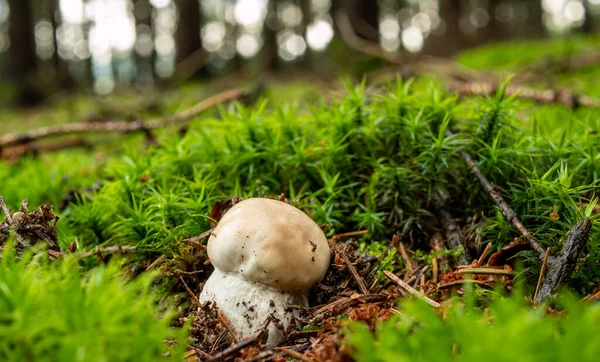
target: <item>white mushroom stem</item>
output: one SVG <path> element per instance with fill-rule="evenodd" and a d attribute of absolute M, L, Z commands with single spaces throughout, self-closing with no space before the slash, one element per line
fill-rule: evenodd
<path fill-rule="evenodd" d="M 247 281 L 238 274 L 224 272 L 216 268 L 213 273 L 206 282 L 199 299 L 203 303 L 207 301 L 214 301 L 219 309 L 228 319 L 237 333 L 244 337 L 250 336 L 258 331 L 266 319 L 271 315 L 277 319 L 284 328 L 288 328 L 295 313 L 289 310 L 288 305 L 307 305 L 307 295 L 303 292 L 287 293 L 265 285 Z M 267 348 L 273 348 L 283 340 L 283 331 L 279 330 L 273 322 L 268 327 Z"/>

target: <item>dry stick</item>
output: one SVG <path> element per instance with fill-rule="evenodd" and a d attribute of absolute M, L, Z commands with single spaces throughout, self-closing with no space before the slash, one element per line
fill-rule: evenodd
<path fill-rule="evenodd" d="M 582 302 L 586 302 L 598 299 L 600 299 L 600 291 L 597 292 L 589 295 L 582 299 Z"/>
<path fill-rule="evenodd" d="M 368 294 L 364 295 L 361 295 L 357 297 L 348 297 L 337 300 L 325 306 L 320 308 L 314 313 L 314 317 L 310 320 L 308 324 L 314 325 L 318 323 L 324 319 L 328 315 L 333 315 L 338 314 L 342 312 L 351 306 L 355 304 L 364 303 L 371 303 L 382 302 L 388 300 L 388 296 L 384 294 Z"/>
<path fill-rule="evenodd" d="M 214 229 L 212 228 L 197 236 L 189 238 L 183 239 L 182 242 L 191 246 L 198 247 L 196 248 L 202 249 L 206 247 L 205 245 L 200 242 L 209 236 L 210 236 Z"/>
<path fill-rule="evenodd" d="M 86 258 L 94 255 L 101 254 L 120 253 L 118 252 L 125 253 L 132 253 L 136 252 L 137 248 L 131 245 L 125 245 L 123 246 L 112 246 L 101 248 L 97 248 L 93 251 L 83 252 L 75 255 L 76 257 L 81 258 Z"/>
<path fill-rule="evenodd" d="M 210 354 L 207 353 L 196 347 L 190 345 L 190 346 L 187 347 L 191 350 L 184 355 L 185 358 L 189 358 L 196 354 L 200 356 L 202 357 L 200 358 L 206 359 L 210 358 Z"/>
<path fill-rule="evenodd" d="M 431 249 L 436 252 L 441 254 L 439 257 L 435 258 L 438 265 L 438 275 L 440 270 L 445 271 L 448 267 L 448 260 L 447 255 L 443 254 L 444 248 L 444 238 L 440 232 L 435 232 L 430 239 Z"/>
<path fill-rule="evenodd" d="M 486 268 L 464 268 L 458 270 L 459 275 L 460 274 L 475 274 L 494 275 L 513 276 L 517 274 L 517 273 L 511 270 L 498 269 Z"/>
<path fill-rule="evenodd" d="M 462 286 L 467 283 L 471 283 L 486 287 L 491 289 L 492 287 L 489 286 L 486 282 L 478 280 L 471 280 L 467 279 L 469 280 L 459 280 L 440 285 L 438 286 L 438 290 L 446 289 L 458 286 Z"/>
<path fill-rule="evenodd" d="M 218 317 L 220 321 L 223 325 L 231 337 L 233 341 L 233 343 L 237 343 L 239 340 L 234 328 L 233 327 L 229 319 L 219 310 L 218 313 Z"/>
<path fill-rule="evenodd" d="M 276 349 L 291 357 L 305 362 L 314 362 L 314 360 L 307 356 L 299 352 L 284 347 L 280 347 Z"/>
<path fill-rule="evenodd" d="M 493 243 L 489 242 L 484 249 L 484 250 L 478 260 L 478 264 L 479 266 L 483 265 L 484 261 L 492 246 L 492 244 Z"/>
<path fill-rule="evenodd" d="M 9 225 L 13 224 L 12 223 L 12 215 L 6 204 L 4 199 L 2 195 L 0 195 L 0 207 L 2 210 L 5 216 L 6 223 Z"/>
<path fill-rule="evenodd" d="M 271 318 L 269 317 L 256 333 L 245 339 L 240 341 L 237 343 L 218 353 L 217 353 L 210 358 L 205 361 L 210 362 L 214 362 L 224 360 L 233 355 L 237 353 L 243 349 L 259 341 L 262 337 L 266 329 L 271 322 Z"/>
<path fill-rule="evenodd" d="M 31 154 L 35 156 L 46 153 L 68 149 L 77 148 L 90 148 L 93 146 L 89 142 L 81 138 L 73 138 L 50 144 L 30 144 L 18 145 L 2 150 L 0 148 L 0 157 L 11 161 L 15 161 L 24 156 Z"/>
<path fill-rule="evenodd" d="M 340 238 L 347 237 L 351 237 L 363 235 L 368 234 L 368 230 L 361 230 L 359 231 L 355 231 L 337 234 L 333 235 L 333 237 Z"/>
<path fill-rule="evenodd" d="M 432 281 L 435 283 L 439 282 L 438 281 L 438 274 L 439 272 L 437 258 L 433 257 L 435 258 L 432 258 Z"/>
<path fill-rule="evenodd" d="M 445 191 L 438 187 L 436 190 L 436 197 L 434 197 L 434 206 L 437 211 L 439 221 L 444 231 L 447 244 L 450 249 L 456 252 L 463 246 L 461 230 L 452 216 L 447 210 L 444 205 L 448 201 L 449 197 Z M 463 247 L 463 252 L 454 259 L 458 265 L 468 265 L 470 262 L 466 248 Z"/>
<path fill-rule="evenodd" d="M 399 242 L 398 246 L 403 260 L 404 260 L 407 269 L 407 273 L 410 273 L 412 270 L 412 263 L 406 251 L 403 243 L 401 242 Z"/>
<path fill-rule="evenodd" d="M 464 151 L 460 151 L 463 158 L 469 167 L 470 171 L 477 177 L 484 188 L 499 208 L 505 217 L 516 229 L 520 231 L 527 241 L 532 249 L 536 252 L 539 260 L 543 260 L 545 252 L 538 242 L 533 237 L 531 234 L 523 224 L 513 210 L 507 204 L 499 193 L 495 190 L 493 186 L 482 173 L 468 153 Z M 451 131 L 446 131 L 446 135 L 448 136 L 452 135 Z"/>
<path fill-rule="evenodd" d="M 520 86 L 507 86 L 505 93 L 508 96 L 518 94 L 517 98 L 525 99 L 544 104 L 560 104 L 570 108 L 586 107 L 589 108 L 596 108 L 600 107 L 600 99 L 581 94 L 576 94 L 569 90 L 559 90 L 551 89 L 541 90 Z M 498 84 L 473 82 L 454 84 L 449 87 L 461 96 L 494 94 L 498 88 Z"/>
<path fill-rule="evenodd" d="M 235 344 L 220 352 L 215 354 L 206 360 L 208 362 L 215 362 L 224 360 L 229 357 L 237 353 L 243 349 L 257 342 L 258 338 L 256 335 L 254 335 L 243 340 Z"/>
<path fill-rule="evenodd" d="M 536 300 L 539 302 L 551 296 L 562 282 L 572 274 L 576 266 L 579 253 L 587 242 L 591 231 L 592 223 L 589 218 L 583 218 L 577 225 L 570 230 L 567 240 L 557 256 L 548 258 L 547 274 Z"/>
<path fill-rule="evenodd" d="M 436 308 L 440 308 L 441 304 L 438 303 L 423 295 L 419 292 L 403 281 L 403 280 L 389 271 L 385 270 L 383 272 L 388 278 L 401 287 L 411 294 L 415 296 L 423 301 Z"/>
<path fill-rule="evenodd" d="M 340 248 L 335 237 L 331 239 L 332 245 L 337 252 L 341 255 L 351 274 L 357 283 L 362 294 L 369 294 L 369 289 L 364 280 L 358 273 L 356 269 L 352 264 L 345 253 L 344 248 Z"/>
<path fill-rule="evenodd" d="M 149 265 L 148 266 L 145 271 L 149 271 L 150 270 L 158 264 L 162 262 L 165 258 L 165 256 L 166 255 L 162 254 Z"/>
<path fill-rule="evenodd" d="M 192 300 L 197 306 L 201 306 L 201 303 L 194 293 L 192 291 L 184 280 L 182 276 L 179 277 L 185 288 L 188 293 L 192 299 Z"/>
<path fill-rule="evenodd" d="M 421 280 L 421 279 L 424 275 L 424 273 L 428 270 L 429 266 L 427 265 L 424 266 L 424 267 L 420 269 L 418 274 L 416 275 L 415 280 L 413 286 L 413 288 L 416 288 L 419 284 Z"/>
<path fill-rule="evenodd" d="M 271 360 L 271 358 L 270 358 L 273 354 L 275 352 L 268 350 L 260 353 L 254 357 L 243 361 L 246 362 L 254 362 Z"/>
<path fill-rule="evenodd" d="M 541 268 L 540 272 L 535 291 L 534 295 L 532 299 L 532 300 L 536 300 L 539 294 L 539 291 L 541 287 L 543 279 L 543 276 L 545 272 L 549 255 L 550 255 L 550 247 L 548 247 L 546 251 L 544 259 Z"/>
<path fill-rule="evenodd" d="M 166 126 L 183 122 L 188 120 L 196 116 L 211 107 L 227 101 L 236 99 L 246 94 L 244 90 L 234 88 L 225 91 L 203 100 L 192 107 L 170 116 L 145 123 L 141 121 L 129 122 L 120 122 L 116 121 L 110 122 L 84 123 L 71 123 L 45 127 L 22 133 L 18 133 L 6 134 L 0 138 L 0 148 L 27 143 L 36 140 L 53 136 L 72 134 L 98 132 L 131 132 L 162 128 Z"/>

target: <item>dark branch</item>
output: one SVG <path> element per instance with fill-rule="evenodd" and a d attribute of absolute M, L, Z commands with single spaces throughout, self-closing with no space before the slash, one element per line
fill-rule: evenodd
<path fill-rule="evenodd" d="M 28 143 L 32 141 L 54 136 L 72 134 L 104 132 L 117 132 L 126 133 L 161 128 L 186 121 L 196 116 L 215 105 L 231 100 L 237 99 L 246 94 L 244 90 L 234 88 L 225 91 L 203 100 L 192 107 L 168 117 L 145 123 L 141 121 L 131 122 L 120 122 L 116 121 L 112 122 L 86 123 L 73 123 L 44 127 L 34 130 L 22 133 L 6 134 L 0 138 L 0 148 Z"/>
<path fill-rule="evenodd" d="M 583 218 L 569 233 L 567 240 L 560 252 L 556 257 L 550 257 L 548 260 L 548 272 L 536 300 L 538 302 L 552 296 L 560 284 L 568 278 L 572 274 L 575 269 L 579 254 L 587 242 L 591 231 L 592 224 L 591 220 L 587 218 Z"/>

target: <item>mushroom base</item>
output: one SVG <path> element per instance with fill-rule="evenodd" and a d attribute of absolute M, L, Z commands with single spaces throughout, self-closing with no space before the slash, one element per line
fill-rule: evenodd
<path fill-rule="evenodd" d="M 278 319 L 285 329 L 290 325 L 294 312 L 286 310 L 289 305 L 307 305 L 307 298 L 304 292 L 289 293 L 283 292 L 267 286 L 250 282 L 244 279 L 237 274 L 224 272 L 216 269 L 206 282 L 199 298 L 202 303 L 209 301 L 215 302 L 220 311 L 225 315 L 240 337 L 250 336 L 258 331 L 266 319 L 271 315 Z M 267 348 L 272 348 L 281 342 L 283 338 L 283 332 L 272 322 L 268 328 Z"/>

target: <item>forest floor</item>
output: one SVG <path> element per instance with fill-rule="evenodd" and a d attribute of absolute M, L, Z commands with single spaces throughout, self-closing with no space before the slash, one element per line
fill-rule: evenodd
<path fill-rule="evenodd" d="M 328 84 L 260 84 L 252 79 L 236 85 L 189 85 L 151 97 L 143 94 L 99 100 L 87 97 L 65 98 L 27 112 L 5 112 L 0 121 L 0 203 L 5 222 L 0 222 L 0 322 L 0 358 L 5 361 L 36 360 L 188 360 L 416 361 L 455 360 L 474 361 L 492 354 L 503 360 L 594 361 L 600 351 L 596 329 L 600 313 L 600 233 L 598 196 L 600 189 L 600 91 L 594 81 L 600 73 L 597 36 L 494 46 L 462 52 L 453 60 L 430 59 L 413 65 L 399 65 L 368 73 L 363 81 Z M 197 301 L 203 285 L 212 271 L 206 248 L 206 238 L 224 213 L 238 198 L 265 197 L 281 199 L 305 211 L 322 227 L 333 253 L 326 277 L 311 290 L 309 304 L 285 334 L 284 343 L 272 350 L 265 349 L 266 325 L 251 337 L 240 339 L 213 305 Z"/>

